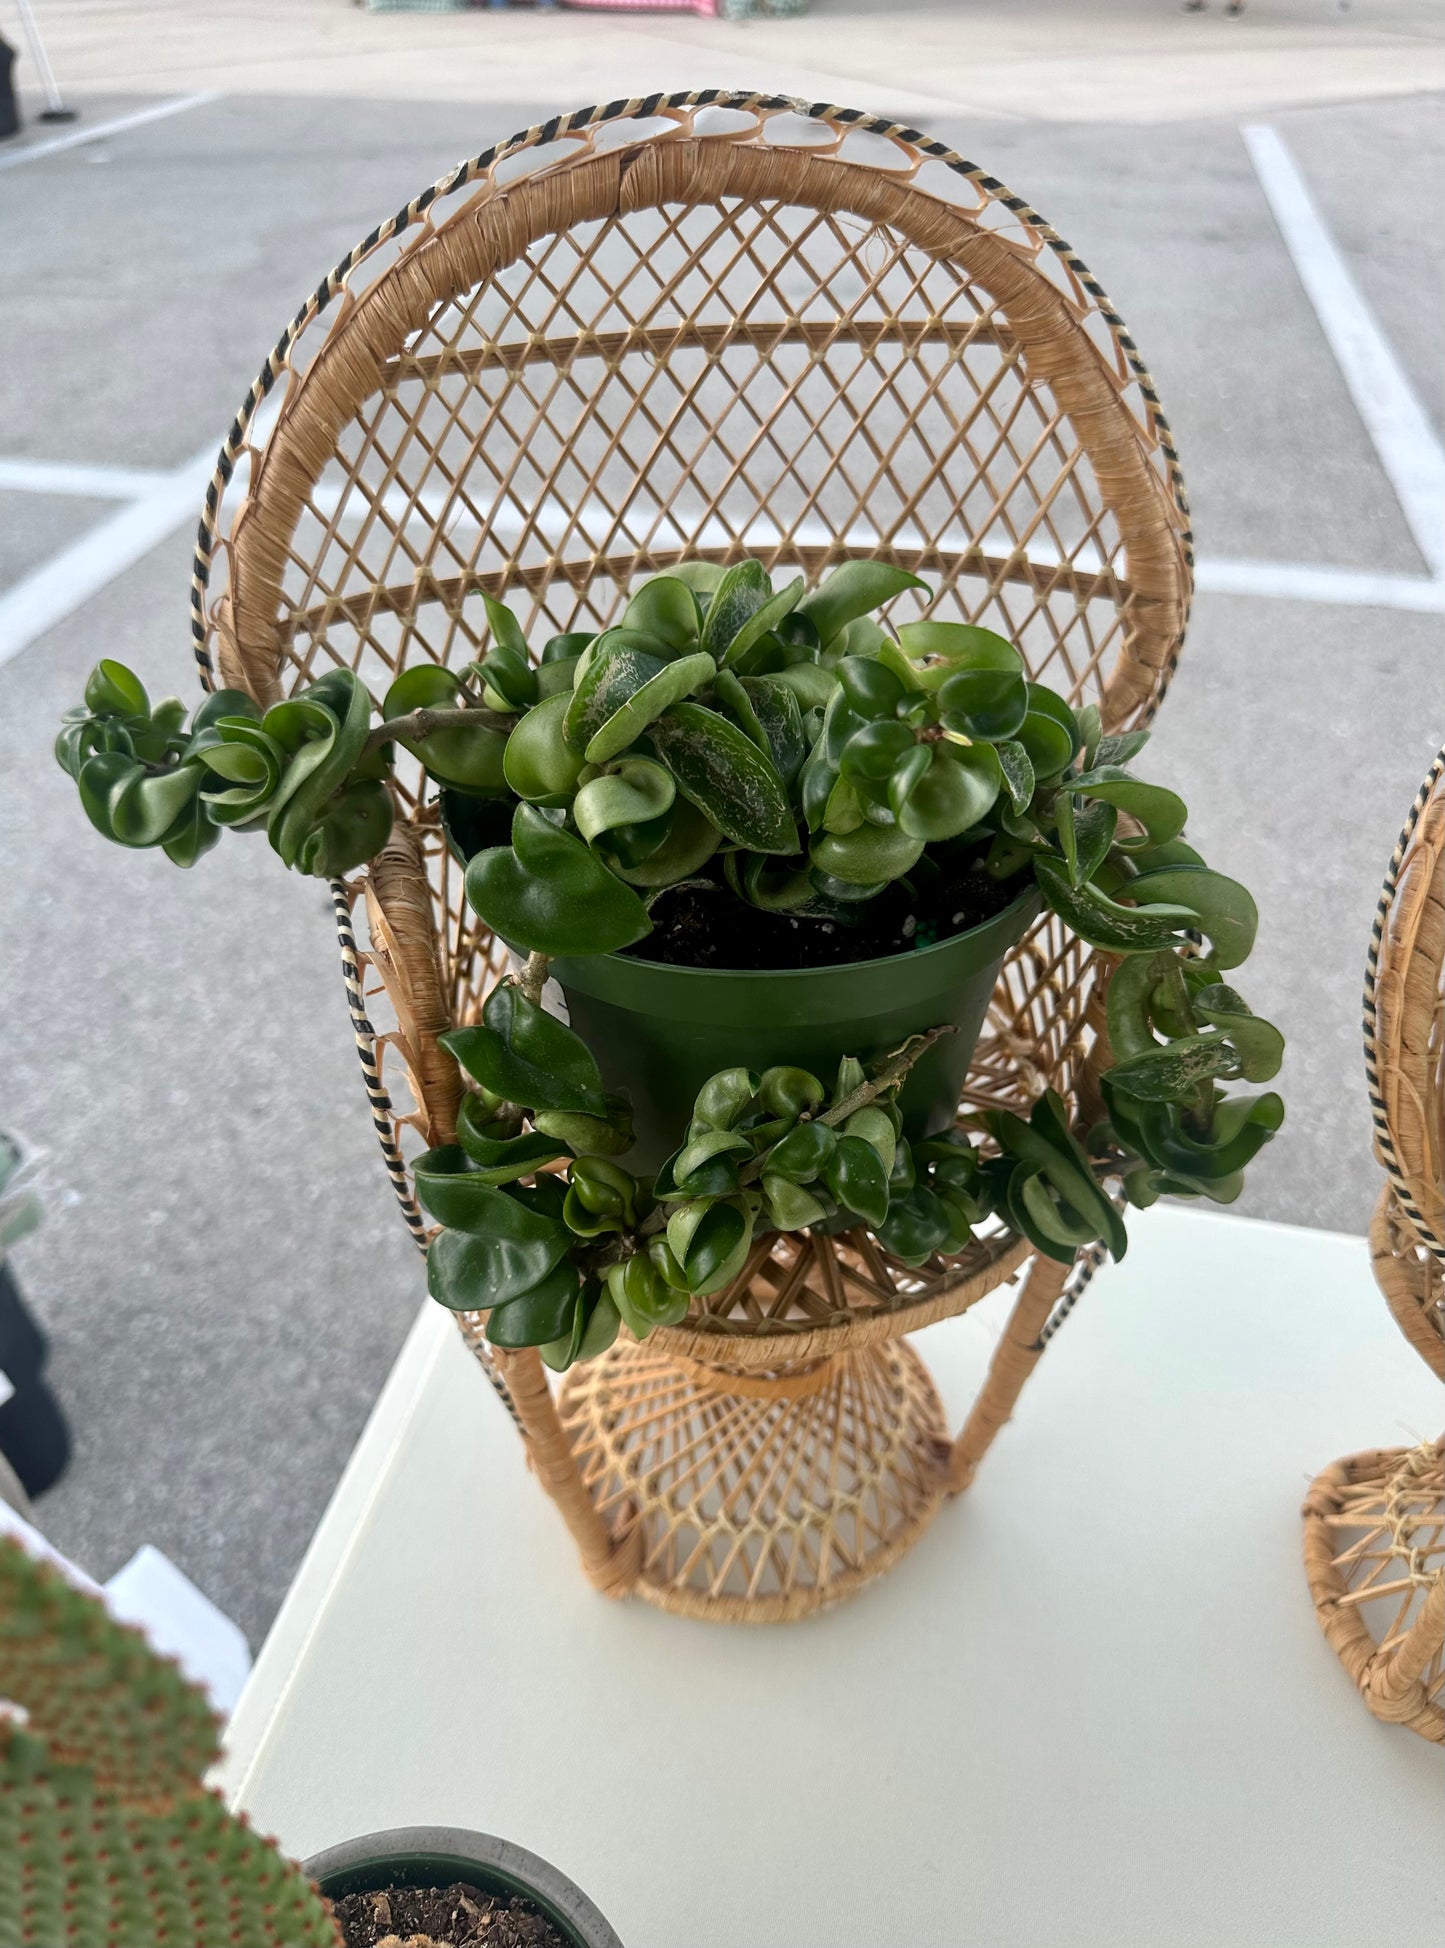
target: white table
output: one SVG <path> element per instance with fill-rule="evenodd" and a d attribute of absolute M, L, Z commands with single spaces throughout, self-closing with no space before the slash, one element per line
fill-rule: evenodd
<path fill-rule="evenodd" d="M 514 1432 L 440 1308 L 424 1307 L 273 1629 L 231 1726 L 222 1783 L 297 1855 L 377 1827 L 437 1821 L 500 1833 L 550 1858 L 589 1891 L 631 1948 L 904 1948 L 1193 1948 L 1373 1948 L 1436 1940 L 1441 1908 L 1439 1751 L 1370 1717 L 1318 1631 L 1301 1569 L 1298 1506 L 1311 1474 L 1337 1454 L 1428 1437 L 1441 1420 L 1438 1388 L 1396 1331 L 1371 1280 L 1363 1240 L 1179 1210 L 1132 1219 L 1129 1259 L 1104 1271 L 1045 1358 L 975 1483 L 892 1574 L 844 1607 L 795 1626 L 743 1629 L 694 1624 L 589 1591 L 561 1523 L 526 1472 Z M 955 1416 L 980 1372 L 1000 1316 L 999 1297 L 919 1340 Z"/>

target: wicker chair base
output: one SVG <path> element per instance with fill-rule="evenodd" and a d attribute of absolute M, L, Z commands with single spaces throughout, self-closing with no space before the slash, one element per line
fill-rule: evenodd
<path fill-rule="evenodd" d="M 1303 1507 L 1305 1568 L 1321 1627 L 1374 1716 L 1386 1722 L 1402 1724 L 1434 1742 L 1445 1743 L 1445 1475 L 1440 1442 L 1416 1448 L 1365 1452 L 1331 1463 L 1312 1484 Z"/>
<path fill-rule="evenodd" d="M 772 1376 L 726 1371 L 628 1344 L 570 1372 L 558 1403 L 562 1424 L 594 1504 L 619 1538 L 635 1530 L 642 1535 L 637 1595 L 676 1614 L 714 1621 L 767 1623 L 794 1620 L 854 1595 L 895 1563 L 923 1533 L 948 1492 L 949 1439 L 941 1402 L 920 1359 L 904 1341 L 846 1352 Z"/>

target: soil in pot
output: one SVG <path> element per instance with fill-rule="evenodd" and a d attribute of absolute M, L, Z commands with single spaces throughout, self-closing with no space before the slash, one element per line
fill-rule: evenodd
<path fill-rule="evenodd" d="M 357 1892 L 334 1898 L 332 1904 L 347 1948 L 568 1948 L 564 1937 L 525 1897 L 489 1894 L 468 1883 L 458 1882 L 443 1888 L 397 1887 L 381 1891 Z"/>
<path fill-rule="evenodd" d="M 765 911 L 746 904 L 726 886 L 692 881 L 660 893 L 650 908 L 654 931 L 626 951 L 626 957 L 668 965 L 721 970 L 797 970 L 876 960 L 921 949 L 980 925 L 1011 904 L 1024 887 L 1022 874 L 1003 881 L 985 873 L 976 855 L 949 861 L 927 880 L 899 881 L 852 912 L 843 907 L 834 918 Z"/>

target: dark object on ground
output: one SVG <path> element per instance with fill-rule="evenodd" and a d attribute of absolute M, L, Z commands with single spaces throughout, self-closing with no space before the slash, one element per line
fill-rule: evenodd
<path fill-rule="evenodd" d="M 930 878 L 896 882 L 878 897 L 858 906 L 856 924 L 844 909 L 838 919 L 760 910 L 742 901 L 725 885 L 684 884 L 660 894 L 650 910 L 654 931 L 625 952 L 628 957 L 677 966 L 735 970 L 794 970 L 876 960 L 929 946 L 975 927 L 1010 905 L 1024 888 L 1020 876 L 1001 881 L 982 871 L 975 856 L 946 865 Z"/>
<path fill-rule="evenodd" d="M 63 1414 L 41 1371 L 49 1348 L 44 1336 L 25 1306 L 8 1264 L 0 1261 L 0 1372 L 5 1378 L 0 1387 L 0 1449 L 29 1496 L 37 1496 L 56 1483 L 69 1462 L 72 1441 Z"/>
<path fill-rule="evenodd" d="M 0 35 L 0 140 L 12 137 L 18 133 L 20 126 L 18 110 L 14 89 L 13 70 L 16 57 L 14 49 Z"/>
<path fill-rule="evenodd" d="M 460 1881 L 442 1889 L 405 1887 L 346 1895 L 333 1902 L 347 1948 L 376 1948 L 382 1941 L 399 1941 L 409 1948 L 415 1939 L 454 1948 L 566 1948 L 564 1937 L 527 1901 L 519 1897 L 495 1896 Z"/>

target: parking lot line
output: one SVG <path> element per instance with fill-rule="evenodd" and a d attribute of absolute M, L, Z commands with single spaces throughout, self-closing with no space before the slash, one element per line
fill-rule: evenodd
<path fill-rule="evenodd" d="M 132 500 L 144 496 L 164 480 L 168 470 L 101 466 L 79 463 L 0 458 L 0 491 L 86 498 Z"/>
<path fill-rule="evenodd" d="M 1326 226 L 1290 152 L 1274 127 L 1253 123 L 1241 129 L 1246 148 L 1302 284 L 1424 560 L 1436 579 L 1445 577 L 1445 450 L 1404 370 L 1371 311 Z"/>
<path fill-rule="evenodd" d="M 170 99 L 109 121 L 78 129 L 59 137 L 0 155 L 0 172 L 157 121 L 169 118 L 219 99 L 218 91 L 206 90 Z"/>
<path fill-rule="evenodd" d="M 198 518 L 203 492 L 216 463 L 216 448 L 211 444 L 175 471 L 157 476 L 144 495 L 131 500 L 0 595 L 0 667 L 110 583 L 183 524 Z"/>

